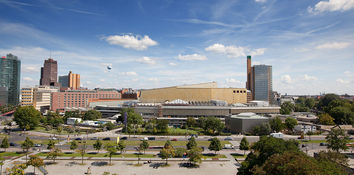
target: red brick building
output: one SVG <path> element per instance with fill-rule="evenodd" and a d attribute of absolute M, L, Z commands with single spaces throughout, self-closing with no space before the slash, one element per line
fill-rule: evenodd
<path fill-rule="evenodd" d="M 56 110 L 63 111 L 66 107 L 70 108 L 74 107 L 79 108 L 77 107 L 87 108 L 89 103 L 92 99 L 120 99 L 122 94 L 117 91 L 111 90 L 113 91 L 99 90 L 68 90 L 64 92 L 54 92 L 52 93 L 51 102 L 51 110 L 54 111 L 58 111 Z"/>

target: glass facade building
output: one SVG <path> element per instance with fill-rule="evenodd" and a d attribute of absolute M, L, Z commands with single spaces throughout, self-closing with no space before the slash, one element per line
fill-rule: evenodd
<path fill-rule="evenodd" d="M 254 96 L 254 100 L 268 101 L 269 102 L 271 101 L 272 87 L 272 66 L 266 65 L 254 65 L 253 68 L 253 72 L 254 80 L 253 78 L 254 84 L 254 92 L 253 90 Z"/>
<path fill-rule="evenodd" d="M 6 55 L 8 56 L 3 56 L 0 60 L 0 79 L 1 97 L 2 98 L 7 96 L 7 100 L 2 99 L 1 101 L 12 105 L 18 105 L 19 103 L 20 85 L 21 61 L 15 56 L 11 54 Z"/>

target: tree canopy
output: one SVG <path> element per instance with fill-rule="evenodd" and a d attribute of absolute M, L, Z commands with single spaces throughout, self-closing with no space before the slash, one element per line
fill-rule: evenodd
<path fill-rule="evenodd" d="M 289 102 L 285 102 L 281 104 L 281 106 L 280 113 L 283 114 L 290 114 L 293 110 L 294 112 L 295 107 L 294 104 L 293 104 Z"/>
<path fill-rule="evenodd" d="M 102 118 L 102 114 L 99 112 L 95 110 L 88 110 L 83 116 L 83 120 L 96 120 Z"/>
<path fill-rule="evenodd" d="M 215 151 L 215 155 L 216 153 L 216 152 L 221 150 L 222 148 L 222 146 L 220 140 L 218 138 L 214 137 L 214 139 L 213 137 L 208 148 L 210 150 Z"/>
<path fill-rule="evenodd" d="M 270 126 L 272 130 L 276 132 L 280 132 L 284 127 L 284 123 L 283 125 L 281 118 L 280 120 L 280 116 L 279 118 L 278 116 L 274 118 L 269 121 Z"/>
<path fill-rule="evenodd" d="M 327 147 L 335 151 L 339 152 L 339 150 L 347 150 L 348 148 L 346 144 L 349 143 L 349 136 L 345 134 L 343 130 L 339 129 L 331 129 L 331 130 L 327 136 L 326 135 L 326 140 L 328 144 Z"/>
<path fill-rule="evenodd" d="M 289 117 L 287 119 L 286 117 L 285 124 L 286 128 L 290 131 L 292 131 L 295 127 L 297 124 L 297 120 L 295 118 Z"/>
<path fill-rule="evenodd" d="M 14 114 L 14 121 L 18 124 L 21 129 L 31 130 L 38 126 L 40 119 L 40 112 L 36 110 L 33 106 L 22 106 L 18 107 Z"/>

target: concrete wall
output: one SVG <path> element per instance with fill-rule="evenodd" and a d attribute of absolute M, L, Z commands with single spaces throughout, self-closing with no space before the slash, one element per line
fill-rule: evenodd
<path fill-rule="evenodd" d="M 227 117 L 225 120 L 225 125 L 228 131 L 229 130 L 232 134 L 239 133 L 251 132 L 252 129 L 256 126 L 269 121 L 269 119 L 267 118 L 253 119 L 235 118 Z"/>

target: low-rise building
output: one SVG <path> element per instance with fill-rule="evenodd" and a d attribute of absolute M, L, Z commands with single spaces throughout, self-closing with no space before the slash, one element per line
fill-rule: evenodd
<path fill-rule="evenodd" d="M 254 113 L 241 113 L 237 115 L 233 115 L 225 118 L 225 124 L 226 130 L 230 131 L 232 133 L 247 133 L 251 132 L 254 127 L 258 125 L 260 125 L 269 121 L 269 119 L 268 117 L 264 117 L 257 115 Z"/>
<path fill-rule="evenodd" d="M 80 123 L 82 120 L 81 118 L 67 118 L 66 124 L 67 123 L 68 125 L 72 125 Z"/>

